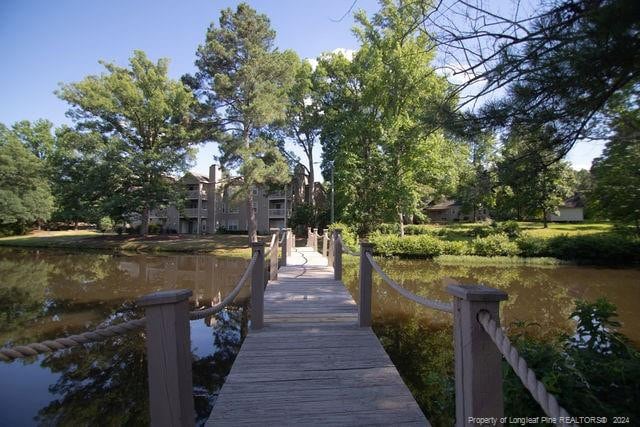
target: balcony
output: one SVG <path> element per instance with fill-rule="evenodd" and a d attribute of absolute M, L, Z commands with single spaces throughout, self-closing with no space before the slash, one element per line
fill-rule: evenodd
<path fill-rule="evenodd" d="M 284 218 L 285 214 L 285 209 L 269 209 L 269 217 L 272 218 Z M 287 215 L 288 216 L 292 215 L 291 214 L 291 210 L 288 210 Z"/>
<path fill-rule="evenodd" d="M 197 199 L 199 198 L 205 200 L 207 199 L 207 195 L 205 191 L 192 190 L 188 190 L 190 191 L 187 191 L 187 199 Z"/>
<path fill-rule="evenodd" d="M 285 192 L 283 191 L 276 191 L 268 194 L 268 198 L 271 199 L 284 199 L 285 197 Z"/>
<path fill-rule="evenodd" d="M 198 209 L 196 208 L 186 208 L 181 212 L 180 216 L 183 218 L 196 218 L 199 216 L 197 215 Z M 207 210 L 205 209 L 200 209 L 200 217 L 202 218 L 206 218 L 207 216 Z"/>

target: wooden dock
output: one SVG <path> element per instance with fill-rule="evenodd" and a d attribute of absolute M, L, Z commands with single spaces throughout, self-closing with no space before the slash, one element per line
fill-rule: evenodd
<path fill-rule="evenodd" d="M 327 259 L 310 248 L 296 248 L 285 265 L 279 269 L 278 280 L 269 282 L 264 295 L 264 328 L 249 333 L 244 342 L 207 422 L 207 426 L 236 425 L 429 425 L 423 414 L 372 330 L 358 326 L 358 307 L 342 283 L 333 279 L 333 268 L 327 266 Z"/>

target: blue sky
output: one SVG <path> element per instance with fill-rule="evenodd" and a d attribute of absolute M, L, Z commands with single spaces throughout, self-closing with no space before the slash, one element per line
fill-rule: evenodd
<path fill-rule="evenodd" d="M 237 5 L 239 1 L 203 0 L 62 0 L 58 1 L 12 0 L 0 0 L 0 57 L 4 59 L 0 72 L 0 122 L 9 125 L 19 120 L 45 118 L 57 125 L 70 122 L 65 116 L 67 105 L 53 94 L 59 83 L 77 81 L 89 74 L 96 74 L 103 71 L 97 60 L 102 59 L 124 65 L 134 49 L 142 49 L 153 59 L 167 57 L 171 59 L 170 75 L 175 78 L 194 71 L 195 50 L 204 39 L 206 29 L 212 21 L 217 22 L 221 9 Z M 277 45 L 282 49 L 294 49 L 301 57 L 314 58 L 321 53 L 339 48 L 356 49 L 357 43 L 350 30 L 353 25 L 352 13 L 336 23 L 349 9 L 354 0 L 301 1 L 297 0 L 255 0 L 248 2 L 257 10 L 268 15 L 277 34 Z M 589 168 L 592 158 L 600 154 L 602 147 L 591 143 L 584 143 L 573 149 L 568 158 L 576 168 Z M 193 170 L 206 173 L 216 151 L 214 142 L 200 147 Z M 377 0 L 358 0 L 356 6 L 372 14 L 377 10 Z"/>

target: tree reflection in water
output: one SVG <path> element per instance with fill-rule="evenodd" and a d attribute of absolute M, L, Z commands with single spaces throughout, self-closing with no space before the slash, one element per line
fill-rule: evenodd
<path fill-rule="evenodd" d="M 149 421 L 148 414 L 148 392 L 146 352 L 143 332 L 128 334 L 101 342 L 52 354 L 43 359 L 42 366 L 60 374 L 59 380 L 48 389 L 57 398 L 39 411 L 36 419 L 39 424 L 50 425 L 147 425 Z M 197 424 L 202 424 L 207 418 L 217 395 L 241 346 L 247 310 L 245 303 L 230 308 L 205 321 L 213 326 L 210 330 L 213 336 L 212 352 L 203 358 L 193 354 L 193 384 Z M 131 310 L 127 315 L 118 316 L 118 322 L 134 317 Z M 198 324 L 192 324 L 192 328 L 208 327 L 200 320 Z M 211 348 L 209 343 L 193 343 Z"/>
<path fill-rule="evenodd" d="M 42 341 L 85 331 L 142 316 L 143 312 L 135 307 L 134 301 L 139 296 L 162 289 L 190 288 L 194 294 L 193 308 L 210 306 L 218 302 L 231 290 L 246 267 L 247 260 L 217 258 L 207 255 L 165 255 L 159 256 L 88 253 L 61 251 L 19 251 L 0 249 L 0 345 L 11 345 Z M 148 425 L 148 396 L 146 352 L 143 332 L 137 332 L 85 346 L 5 364 L 0 379 L 0 424 L 29 424 L 29 420 L 45 425 Z M 208 416 L 216 396 L 230 369 L 247 330 L 247 292 L 242 292 L 235 305 L 209 319 L 191 322 L 195 408 L 197 421 L 202 424 Z M 11 392 L 12 384 L 22 383 L 22 395 Z M 55 375 L 37 375 L 38 370 Z"/>

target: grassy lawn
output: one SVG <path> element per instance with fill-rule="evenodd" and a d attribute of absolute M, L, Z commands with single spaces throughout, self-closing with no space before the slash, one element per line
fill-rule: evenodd
<path fill-rule="evenodd" d="M 96 249 L 147 252 L 156 252 L 160 251 L 209 253 L 220 256 L 250 258 L 250 252 L 246 235 L 229 235 L 193 236 L 171 235 L 141 237 L 125 235 L 107 234 L 84 230 L 82 231 L 44 231 L 34 232 L 28 235 L 0 238 L 0 246 L 17 247 L 50 248 L 85 249 Z"/>
<path fill-rule="evenodd" d="M 520 221 L 518 223 L 522 231 L 527 234 L 538 237 L 552 237 L 563 234 L 572 235 L 578 235 L 602 233 L 611 231 L 613 227 L 613 223 L 603 222 L 563 223 L 548 223 L 548 228 L 545 229 L 542 222 L 532 222 Z M 464 223 L 460 224 L 439 225 L 437 224 L 429 225 L 437 229 L 445 228 L 448 232 L 446 236 L 448 240 L 464 240 L 462 236 L 472 229 L 487 224 L 483 223 Z M 456 234 L 461 236 L 456 239 Z"/>
<path fill-rule="evenodd" d="M 520 228 L 526 233 L 533 236 L 542 237 L 551 237 L 563 234 L 572 235 L 578 235 L 602 233 L 611 231 L 613 227 L 613 224 L 604 222 L 596 223 L 548 223 L 548 228 L 545 229 L 542 223 L 534 222 L 519 222 Z"/>

